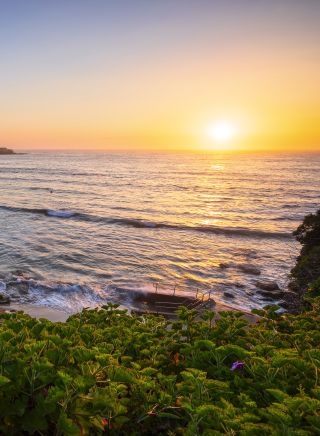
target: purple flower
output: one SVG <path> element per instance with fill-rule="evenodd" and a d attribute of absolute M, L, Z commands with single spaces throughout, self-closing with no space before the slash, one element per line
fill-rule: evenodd
<path fill-rule="evenodd" d="M 233 362 L 233 363 L 230 369 L 231 369 L 231 371 L 237 370 L 239 369 L 243 369 L 245 364 L 243 363 L 245 362 L 237 361 L 235 362 Z"/>

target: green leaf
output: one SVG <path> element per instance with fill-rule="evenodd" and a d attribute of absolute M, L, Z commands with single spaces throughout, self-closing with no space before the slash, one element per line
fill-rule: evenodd
<path fill-rule="evenodd" d="M 58 420 L 57 425 L 58 429 L 63 435 L 68 436 L 77 436 L 81 434 L 80 429 L 67 415 L 66 413 L 62 412 Z"/>
<path fill-rule="evenodd" d="M 281 402 L 282 401 L 283 401 L 289 397 L 286 393 L 278 389 L 266 389 L 266 391 L 270 393 L 274 398 Z"/>
<path fill-rule="evenodd" d="M 182 419 L 182 418 L 175 414 L 167 412 L 161 412 L 156 415 L 160 418 L 166 418 L 178 420 Z"/>
<path fill-rule="evenodd" d="M 2 386 L 10 382 L 11 380 L 8 378 L 2 375 L 0 375 L 0 386 Z"/>

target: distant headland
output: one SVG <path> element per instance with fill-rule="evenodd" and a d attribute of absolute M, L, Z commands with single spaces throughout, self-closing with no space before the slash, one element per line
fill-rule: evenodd
<path fill-rule="evenodd" d="M 0 155 L 8 155 L 17 154 L 14 151 L 5 147 L 0 147 Z"/>

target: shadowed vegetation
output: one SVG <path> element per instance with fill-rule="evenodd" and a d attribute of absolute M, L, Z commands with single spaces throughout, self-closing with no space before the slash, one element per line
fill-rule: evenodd
<path fill-rule="evenodd" d="M 290 288 L 296 292 L 302 297 L 304 296 L 306 292 L 310 291 L 312 296 L 320 295 L 320 209 L 314 214 L 310 214 L 306 216 L 303 222 L 293 234 L 302 245 L 301 252 L 294 267 L 291 272 L 291 279 Z"/>

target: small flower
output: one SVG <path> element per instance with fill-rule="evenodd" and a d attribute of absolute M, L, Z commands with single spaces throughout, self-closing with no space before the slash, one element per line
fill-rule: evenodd
<path fill-rule="evenodd" d="M 101 420 L 102 427 L 103 426 L 104 427 L 108 426 L 108 419 L 104 418 Z"/>
<path fill-rule="evenodd" d="M 231 369 L 231 371 L 237 370 L 239 369 L 243 369 L 245 364 L 243 363 L 245 362 L 237 361 L 235 362 L 233 362 L 233 363 L 230 369 Z"/>

